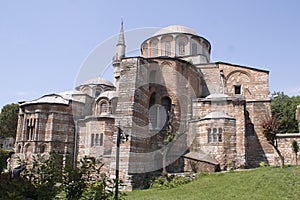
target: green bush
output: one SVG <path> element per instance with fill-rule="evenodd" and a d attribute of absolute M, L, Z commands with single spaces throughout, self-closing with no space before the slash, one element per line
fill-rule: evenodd
<path fill-rule="evenodd" d="M 161 189 L 174 188 L 187 183 L 191 181 L 190 180 L 189 178 L 177 176 L 172 175 L 170 176 L 161 176 L 157 178 L 154 179 L 150 185 L 150 189 L 151 188 Z"/>
<path fill-rule="evenodd" d="M 13 151 L 6 150 L 0 149 L 0 175 L 7 167 L 7 159 L 10 158 L 10 157 L 13 153 Z"/>

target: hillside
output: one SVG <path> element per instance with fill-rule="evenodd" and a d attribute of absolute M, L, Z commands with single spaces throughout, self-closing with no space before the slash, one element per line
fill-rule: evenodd
<path fill-rule="evenodd" d="M 196 180 L 182 186 L 176 188 L 163 190 L 152 189 L 146 190 L 138 190 L 128 193 L 126 199 L 152 200 L 182 199 L 186 200 L 189 199 L 219 199 L 230 200 L 235 199 L 242 200 L 247 199 L 251 200 L 256 199 L 268 200 L 273 199 L 300 199 L 300 193 L 299 187 L 300 183 L 300 166 L 295 166 L 291 167 L 280 168 L 276 167 L 267 167 L 244 171 L 238 171 L 225 173 L 205 174 L 201 174 Z"/>

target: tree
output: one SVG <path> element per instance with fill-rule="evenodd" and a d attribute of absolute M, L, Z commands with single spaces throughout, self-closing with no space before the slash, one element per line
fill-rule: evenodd
<path fill-rule="evenodd" d="M 5 105 L 2 109 L 0 115 L 0 136 L 9 137 L 15 137 L 16 135 L 17 124 L 18 118 L 19 105 L 17 104 L 12 103 L 12 104 Z"/>
<path fill-rule="evenodd" d="M 296 166 L 297 164 L 297 155 L 299 151 L 299 147 L 297 141 L 295 140 L 293 140 L 292 146 L 294 154 L 295 152 L 295 156 Z"/>
<path fill-rule="evenodd" d="M 271 144 L 278 154 L 281 160 L 281 165 L 283 168 L 284 164 L 284 158 L 280 151 L 278 147 L 277 138 L 276 136 L 279 130 L 280 124 L 275 116 L 271 116 L 273 117 L 267 117 L 263 123 L 262 124 L 263 129 L 263 133 L 267 140 L 269 144 Z"/>
<path fill-rule="evenodd" d="M 296 96 L 290 97 L 286 95 L 282 92 L 274 92 L 272 95 L 272 101 L 271 105 L 272 115 L 276 116 L 281 125 L 279 129 L 279 133 L 294 133 L 299 131 L 297 122 L 295 118 L 295 112 L 298 104 L 299 106 L 300 104 L 300 96 Z"/>

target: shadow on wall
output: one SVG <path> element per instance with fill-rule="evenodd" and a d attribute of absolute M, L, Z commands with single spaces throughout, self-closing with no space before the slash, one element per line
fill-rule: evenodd
<path fill-rule="evenodd" d="M 259 167 L 261 162 L 263 162 L 267 165 L 269 165 L 269 163 L 258 136 L 255 130 L 254 125 L 251 121 L 250 117 L 249 116 L 249 112 L 247 111 L 245 111 L 245 119 L 246 143 L 246 168 L 254 168 Z"/>

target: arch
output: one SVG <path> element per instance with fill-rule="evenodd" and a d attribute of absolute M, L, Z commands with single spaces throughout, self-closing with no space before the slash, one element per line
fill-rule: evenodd
<path fill-rule="evenodd" d="M 172 45 L 173 37 L 169 35 L 162 37 L 161 42 L 161 47 L 162 45 L 161 51 L 161 55 L 167 56 L 171 56 L 172 54 Z"/>
<path fill-rule="evenodd" d="M 100 114 L 108 112 L 107 111 L 108 105 L 107 101 L 104 101 L 100 103 Z"/>
<path fill-rule="evenodd" d="M 162 106 L 166 109 L 167 112 L 171 111 L 172 102 L 170 98 L 171 97 L 166 96 L 162 98 L 161 101 Z"/>
<path fill-rule="evenodd" d="M 177 48 L 175 48 L 176 56 L 183 56 L 187 54 L 186 49 L 186 48 L 188 44 L 188 38 L 184 35 L 181 34 L 177 36 L 175 40 L 176 41 L 175 45 L 176 43 L 175 47 Z"/>
<path fill-rule="evenodd" d="M 148 44 L 144 44 L 142 48 L 143 49 L 143 53 L 144 57 L 148 57 L 149 56 L 148 53 L 149 55 L 148 48 Z"/>
<path fill-rule="evenodd" d="M 157 39 L 153 39 L 150 43 L 151 49 L 151 56 L 153 57 L 157 57 L 158 55 L 158 45 L 159 41 Z"/>
<path fill-rule="evenodd" d="M 191 55 L 197 55 L 198 54 L 198 50 L 197 45 L 194 41 L 191 45 Z"/>
<path fill-rule="evenodd" d="M 233 70 L 235 71 L 231 71 L 225 78 L 225 80 L 227 80 L 232 76 L 237 73 L 240 73 L 246 75 L 249 79 L 250 80 L 251 79 L 251 75 L 247 72 L 242 70 Z"/>

